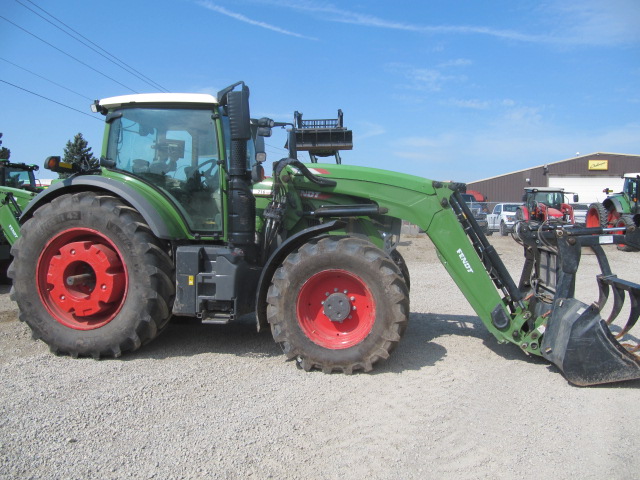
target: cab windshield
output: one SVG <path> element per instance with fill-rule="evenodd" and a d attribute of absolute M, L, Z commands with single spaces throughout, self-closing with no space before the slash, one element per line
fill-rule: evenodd
<path fill-rule="evenodd" d="M 27 170 L 23 170 L 15 168 L 9 167 L 5 167 L 5 185 L 9 187 L 17 188 L 21 188 L 27 186 L 35 187 L 34 175 L 31 171 Z"/>
<path fill-rule="evenodd" d="M 542 203 L 552 208 L 559 209 L 564 200 L 564 196 L 563 193 L 555 192 L 536 192 L 533 199 L 537 202 Z"/>
<path fill-rule="evenodd" d="M 193 232 L 217 232 L 222 230 L 222 203 L 220 180 L 219 150 L 213 111 L 205 109 L 153 108 L 126 108 L 110 114 L 113 119 L 110 125 L 106 157 L 115 162 L 117 169 L 132 173 L 158 188 L 174 202 Z"/>

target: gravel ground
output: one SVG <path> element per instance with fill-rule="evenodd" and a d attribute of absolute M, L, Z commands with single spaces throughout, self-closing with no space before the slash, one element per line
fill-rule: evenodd
<path fill-rule="evenodd" d="M 401 245 L 412 276 L 411 319 L 405 337 L 390 359 L 376 367 L 373 373 L 352 375 L 307 373 L 286 361 L 268 332 L 258 334 L 250 321 L 221 326 L 175 321 L 161 337 L 138 351 L 116 360 L 73 359 L 51 355 L 44 343 L 31 341 L 28 328 L 17 320 L 16 306 L 8 299 L 8 286 L 0 290 L 0 479 L 178 478 L 383 479 L 549 477 L 553 478 L 636 479 L 640 468 L 637 434 L 640 381 L 588 388 L 571 387 L 556 368 L 542 360 L 525 356 L 516 346 L 496 344 L 440 264 L 425 236 L 410 236 Z M 608 248 L 613 269 L 620 277 L 639 282 L 638 255 Z M 492 241 L 517 281 L 523 252 L 510 237 L 492 236 Z M 578 297 L 586 301 L 595 300 L 595 256 L 584 255 L 581 272 L 587 278 L 578 284 Z"/>

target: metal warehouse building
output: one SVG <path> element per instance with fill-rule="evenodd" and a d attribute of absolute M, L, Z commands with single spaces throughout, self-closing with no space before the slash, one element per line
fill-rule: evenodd
<path fill-rule="evenodd" d="M 479 192 L 485 196 L 488 202 L 521 202 L 524 187 L 562 187 L 567 192 L 578 193 L 580 203 L 587 203 L 604 200 L 606 196 L 603 192 L 604 188 L 609 188 L 616 192 L 621 191 L 623 183 L 622 174 L 640 172 L 640 155 L 621 154 L 597 152 L 506 174 L 490 178 L 467 183 L 467 189 Z"/>

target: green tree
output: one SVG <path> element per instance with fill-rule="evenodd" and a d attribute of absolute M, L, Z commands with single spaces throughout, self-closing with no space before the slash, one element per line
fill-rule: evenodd
<path fill-rule="evenodd" d="M 10 150 L 5 147 L 1 147 L 0 150 L 0 159 L 3 159 L 8 160 L 10 157 Z M 3 134 L 1 132 L 0 135 L 0 139 L 1 139 Z M 0 145 L 2 144 L 2 140 L 0 140 Z"/>
<path fill-rule="evenodd" d="M 65 145 L 63 162 L 77 165 L 77 169 L 85 168 L 97 165 L 97 160 L 92 153 L 92 149 L 88 147 L 88 143 L 83 137 L 82 133 L 77 133 L 72 141 L 68 141 Z M 60 178 L 66 178 L 71 174 L 63 173 L 59 173 Z"/>

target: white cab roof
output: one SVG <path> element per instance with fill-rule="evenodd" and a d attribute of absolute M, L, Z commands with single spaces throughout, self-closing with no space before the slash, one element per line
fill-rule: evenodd
<path fill-rule="evenodd" d="M 150 93 L 148 94 L 142 94 L 126 95 L 106 98 L 99 101 L 99 105 L 103 106 L 109 109 L 125 105 L 142 104 L 174 103 L 179 104 L 205 104 L 218 105 L 217 98 L 209 94 L 183 93 Z"/>

